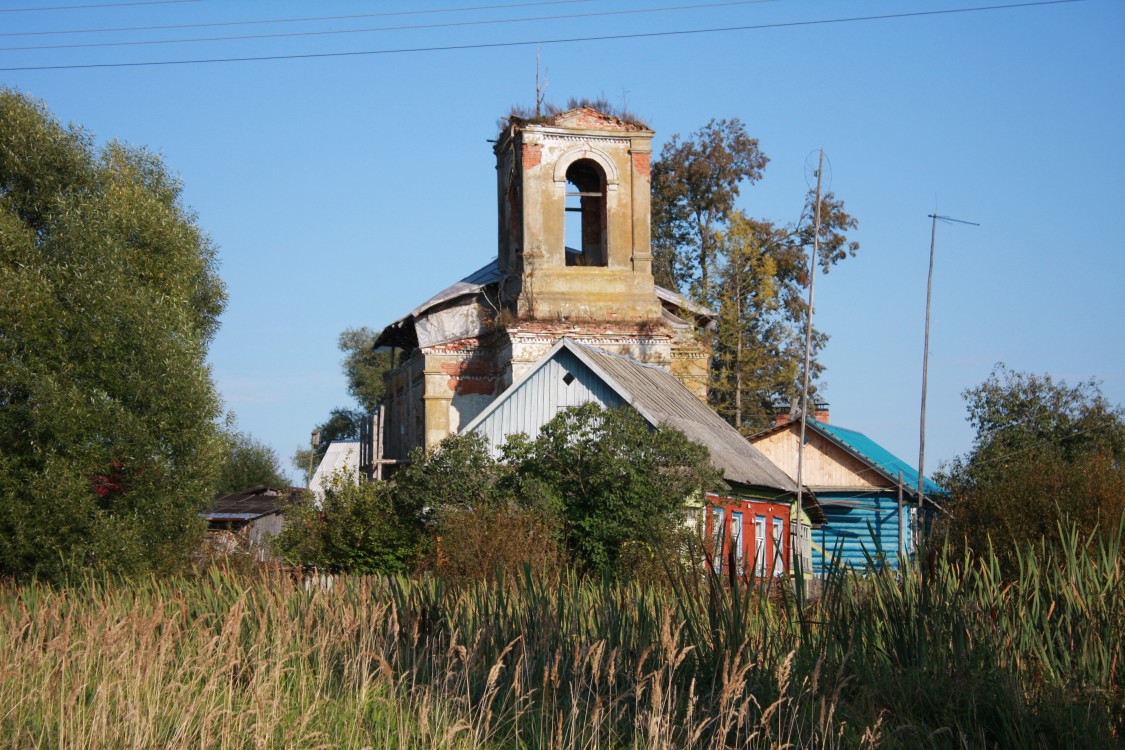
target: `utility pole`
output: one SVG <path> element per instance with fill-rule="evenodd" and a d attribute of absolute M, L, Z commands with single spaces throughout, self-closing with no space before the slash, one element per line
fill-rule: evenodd
<path fill-rule="evenodd" d="M 311 490 L 311 479 L 313 475 L 313 462 L 315 455 L 315 450 L 319 445 L 322 431 L 318 428 L 312 431 L 310 435 L 310 444 L 309 465 L 306 484 L 307 488 Z"/>
<path fill-rule="evenodd" d="M 925 528 L 923 516 L 924 502 L 924 477 L 925 429 L 929 343 L 932 289 L 936 236 L 936 225 L 938 220 L 975 226 L 981 226 L 977 223 L 934 214 L 928 216 L 932 219 L 931 241 L 925 315 L 924 351 L 922 373 L 922 384 L 920 422 L 920 434 L 918 468 L 917 501 L 917 524 L 915 554 L 919 553 L 924 542 Z"/>
<path fill-rule="evenodd" d="M 797 519 L 802 511 L 803 493 L 803 465 L 808 408 L 809 373 L 811 362 L 812 318 L 813 314 L 814 289 L 821 223 L 821 194 L 824 154 L 822 147 L 819 152 L 815 201 L 815 212 L 813 246 L 809 268 L 809 292 L 807 312 L 803 379 L 800 414 L 801 418 L 799 436 L 797 474 Z M 796 524 L 791 523 L 791 558 L 794 551 L 795 533 L 794 528 Z"/>

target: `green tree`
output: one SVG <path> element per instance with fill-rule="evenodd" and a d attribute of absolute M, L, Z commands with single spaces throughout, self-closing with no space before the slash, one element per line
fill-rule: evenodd
<path fill-rule="evenodd" d="M 982 385 L 965 391 L 969 420 L 976 432 L 972 450 L 946 467 L 938 479 L 951 491 L 945 530 L 951 540 L 983 554 L 991 544 L 997 554 L 1011 566 L 1015 549 L 1025 542 L 1057 538 L 1058 524 L 1076 522 L 1087 534 L 1096 528 L 1113 533 L 1125 512 L 1125 477 L 1122 464 L 1125 457 L 1125 412 L 1107 402 L 1095 381 L 1069 386 L 1050 377 L 1012 371 L 1000 364 Z"/>
<path fill-rule="evenodd" d="M 785 290 L 780 279 L 775 249 L 782 243 L 773 224 L 750 219 L 738 211 L 731 217 L 727 230 L 719 238 L 722 261 L 718 269 L 716 284 L 718 311 L 709 395 L 713 407 L 738 429 L 752 431 L 769 423 L 776 399 L 796 381 L 800 359 L 795 350 L 800 334 L 787 318 L 782 295 Z"/>
<path fill-rule="evenodd" d="M 391 352 L 375 353 L 372 348 L 379 333 L 365 327 L 345 329 L 339 336 L 338 344 L 345 357 L 342 363 L 348 386 L 348 392 L 355 398 L 363 412 L 370 413 L 381 403 L 385 392 L 384 377 L 393 365 L 393 356 Z"/>
<path fill-rule="evenodd" d="M 536 439 L 517 438 L 508 444 L 504 460 L 514 471 L 510 481 L 534 488 L 541 507 L 558 507 L 567 545 L 573 559 L 590 571 L 612 571 L 629 544 L 648 544 L 665 537 L 668 531 L 684 523 L 688 501 L 723 485 L 720 473 L 711 466 L 707 449 L 688 440 L 681 432 L 662 426 L 652 428 L 630 407 L 605 411 L 594 403 L 562 411 L 543 427 Z"/>
<path fill-rule="evenodd" d="M 292 467 L 307 475 L 306 482 L 311 482 L 310 466 L 314 474 L 332 441 L 359 439 L 361 424 L 367 416 L 361 410 L 338 407 L 331 410 L 329 418 L 315 427 L 320 433 L 319 442 L 315 447 L 298 446 L 290 459 Z"/>
<path fill-rule="evenodd" d="M 282 469 L 279 458 L 275 450 L 264 443 L 239 430 L 231 422 L 226 425 L 221 434 L 223 445 L 223 453 L 216 492 L 221 493 L 230 493 L 258 485 L 264 485 L 272 489 L 286 489 L 290 484 Z"/>
<path fill-rule="evenodd" d="M 356 399 L 359 408 L 339 407 L 333 409 L 326 420 L 315 428 L 321 432 L 320 444 L 315 448 L 299 446 L 291 458 L 292 465 L 301 472 L 307 474 L 311 465 L 315 471 L 332 441 L 359 438 L 361 424 L 383 400 L 385 390 L 384 377 L 394 364 L 391 352 L 373 353 L 373 346 L 377 333 L 365 327 L 343 330 L 338 339 L 338 347 L 345 355 L 342 365 L 348 384 L 348 392 Z"/>
<path fill-rule="evenodd" d="M 90 135 L 79 128 L 61 126 L 42 104 L 16 92 L 3 89 L 0 93 L 0 573 L 57 576 L 87 565 L 130 571 L 173 566 L 184 560 L 202 526 L 198 513 L 212 497 L 221 444 L 217 436 L 218 399 L 204 360 L 225 303 L 225 291 L 216 271 L 215 249 L 180 200 L 181 186 L 154 154 L 113 142 L 97 150 Z"/>
<path fill-rule="evenodd" d="M 710 388 L 712 404 L 734 425 L 747 433 L 765 427 L 777 402 L 791 403 L 800 394 L 809 280 L 808 254 L 814 243 L 816 198 L 814 190 L 806 194 L 802 218 L 790 226 L 750 218 L 734 208 L 742 186 L 760 180 L 767 161 L 756 139 L 750 138 L 740 120 L 714 120 L 685 140 L 676 135 L 667 143 L 652 168 L 652 206 L 654 271 L 658 284 L 683 290 L 697 302 L 715 308 L 719 315 Z M 821 196 L 818 264 L 823 272 L 858 250 L 859 244 L 846 236 L 858 223 L 830 191 Z M 828 340 L 827 334 L 813 330 L 810 380 L 814 392 L 823 369 L 816 355 Z"/>
<path fill-rule="evenodd" d="M 710 280 L 718 232 L 733 211 L 743 183 L 753 183 L 760 179 L 768 159 L 759 149 L 758 140 L 750 137 L 739 118 L 728 120 L 713 120 L 683 141 L 677 133 L 665 145 L 652 167 L 654 261 L 657 283 L 672 288 L 688 287 L 698 301 L 707 304 L 711 296 Z"/>
<path fill-rule="evenodd" d="M 732 213 L 724 231 L 717 235 L 717 276 L 713 303 L 718 313 L 709 397 L 713 406 L 737 428 L 749 434 L 770 426 L 776 403 L 792 403 L 799 398 L 801 390 L 807 308 L 808 250 L 813 244 L 815 193 L 808 194 L 804 218 L 795 225 L 778 227 L 770 222 L 751 219 L 739 210 Z M 822 196 L 819 266 L 824 274 L 838 261 L 856 253 L 859 244 L 848 240 L 845 233 L 858 225 L 831 192 Z M 816 357 L 829 338 L 814 327 L 811 341 L 810 386 L 814 394 L 823 368 Z"/>
<path fill-rule="evenodd" d="M 422 509 L 413 505 L 403 505 L 391 484 L 384 482 L 368 482 L 342 471 L 331 479 L 321 501 L 310 492 L 302 493 L 301 499 L 285 508 L 286 527 L 275 540 L 274 547 L 286 563 L 297 565 L 311 565 L 334 572 L 394 574 L 411 571 L 426 552 L 428 542 Z"/>

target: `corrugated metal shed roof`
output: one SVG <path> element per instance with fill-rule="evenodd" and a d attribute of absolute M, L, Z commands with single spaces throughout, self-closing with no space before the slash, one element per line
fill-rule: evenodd
<path fill-rule="evenodd" d="M 252 519 L 278 511 L 286 503 L 286 497 L 281 495 L 277 491 L 269 489 L 263 485 L 257 485 L 240 491 L 219 496 L 214 499 L 211 509 L 205 514 L 211 520 L 226 518 Z"/>
<path fill-rule="evenodd" d="M 678 430 L 694 441 L 709 448 L 713 465 L 722 471 L 727 480 L 745 485 L 796 493 L 796 483 L 744 438 L 673 376 L 659 367 L 643 364 L 635 360 L 563 338 L 552 349 L 532 370 L 487 407 L 462 430 L 472 431 L 519 394 L 525 384 L 536 382 L 535 375 L 559 357 L 564 349 L 587 367 L 626 403 L 635 409 L 652 424 L 663 424 Z"/>
<path fill-rule="evenodd" d="M 857 458 L 881 473 L 888 479 L 896 482 L 900 471 L 903 476 L 904 490 L 912 496 L 917 494 L 918 473 L 916 468 L 899 458 L 864 434 L 857 431 L 810 419 L 806 423 L 809 428 L 836 444 Z M 924 482 L 924 490 L 927 495 L 942 496 L 946 494 L 945 489 L 928 478 Z M 787 422 L 754 435 L 750 439 L 788 429 L 800 422 Z"/>
<path fill-rule="evenodd" d="M 797 488 L 794 481 L 753 446 L 748 443 L 742 435 L 699 399 L 672 375 L 658 367 L 643 364 L 626 357 L 564 339 L 560 344 L 567 346 L 618 390 L 623 398 L 654 424 L 664 424 L 680 431 L 691 440 L 710 449 L 713 464 L 722 471 L 727 481 L 796 493 Z"/>
<path fill-rule="evenodd" d="M 323 498 L 325 488 L 329 485 L 332 478 L 337 472 L 349 472 L 353 474 L 358 474 L 360 457 L 360 440 L 336 440 L 329 445 L 321 462 L 314 474 L 309 488 L 319 498 Z"/>

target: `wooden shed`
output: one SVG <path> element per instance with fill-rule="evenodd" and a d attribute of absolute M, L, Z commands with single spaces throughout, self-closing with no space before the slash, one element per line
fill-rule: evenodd
<path fill-rule="evenodd" d="M 208 540 L 212 547 L 221 553 L 250 552 L 260 562 L 272 561 L 274 557 L 270 548 L 271 539 L 282 531 L 284 524 L 282 512 L 286 504 L 295 500 L 294 490 L 288 489 L 278 491 L 261 484 L 237 492 L 218 495 L 214 500 L 210 509 L 204 515 L 208 523 Z"/>

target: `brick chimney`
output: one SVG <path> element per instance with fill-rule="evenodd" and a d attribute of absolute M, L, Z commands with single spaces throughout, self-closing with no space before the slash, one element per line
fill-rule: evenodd
<path fill-rule="evenodd" d="M 815 421 L 827 424 L 829 421 L 829 406 L 828 402 L 820 401 L 813 403 L 813 416 Z M 774 425 L 775 427 L 783 425 L 791 421 L 790 410 L 789 406 L 780 405 L 775 407 L 775 418 Z"/>

